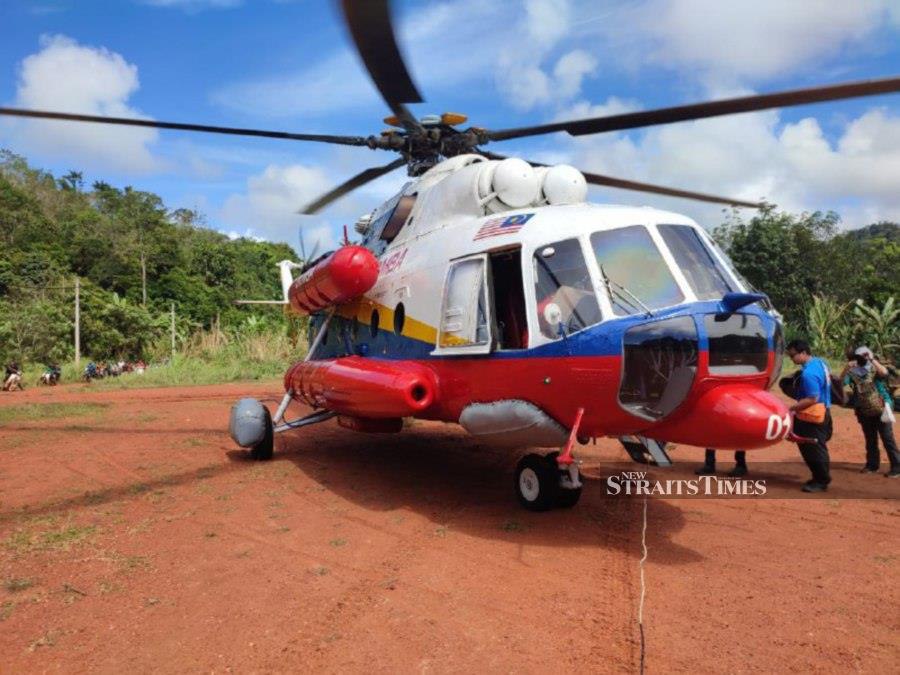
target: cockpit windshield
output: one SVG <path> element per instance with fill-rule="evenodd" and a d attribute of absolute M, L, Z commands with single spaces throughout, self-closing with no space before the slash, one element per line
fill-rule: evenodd
<path fill-rule="evenodd" d="M 679 267 L 699 300 L 708 300 L 721 299 L 724 294 L 735 290 L 725 271 L 702 240 L 696 229 L 688 225 L 661 224 L 657 228 Z"/>
<path fill-rule="evenodd" d="M 610 293 L 613 311 L 619 316 L 644 313 L 648 309 L 656 309 L 679 304 L 685 299 L 662 255 L 653 241 L 648 230 L 643 226 L 629 226 L 622 228 L 597 232 L 591 235 L 590 240 L 598 265 L 614 287 L 628 291 Z"/>

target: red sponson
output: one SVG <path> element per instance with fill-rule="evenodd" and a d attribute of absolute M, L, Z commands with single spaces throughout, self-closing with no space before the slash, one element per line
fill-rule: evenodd
<path fill-rule="evenodd" d="M 324 408 L 346 415 L 370 418 L 396 418 L 420 414 L 434 403 L 437 397 L 437 382 L 434 372 L 424 365 L 409 361 L 387 361 L 351 356 L 337 359 L 309 361 L 296 364 L 285 374 L 285 389 L 291 391 L 294 397 L 314 407 Z"/>
<path fill-rule="evenodd" d="M 359 297 L 369 290 L 376 282 L 379 271 L 378 262 L 373 253 L 364 247 L 355 245 L 348 245 L 342 247 L 305 272 L 293 282 L 289 290 L 289 298 L 291 306 L 295 311 L 305 314 L 321 310 L 333 305 L 344 303 Z"/>

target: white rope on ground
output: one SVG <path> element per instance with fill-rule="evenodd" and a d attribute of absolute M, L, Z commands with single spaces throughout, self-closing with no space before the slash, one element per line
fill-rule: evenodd
<path fill-rule="evenodd" d="M 643 675 L 644 671 L 645 657 L 645 640 L 643 622 L 643 609 L 646 589 L 645 580 L 644 564 L 648 556 L 648 551 L 646 543 L 647 517 L 647 511 L 648 505 L 646 496 L 643 500 L 643 513 L 641 543 L 642 549 L 642 556 L 639 562 L 640 580 L 640 595 L 638 611 L 638 620 L 640 636 L 640 661 L 639 672 Z"/>

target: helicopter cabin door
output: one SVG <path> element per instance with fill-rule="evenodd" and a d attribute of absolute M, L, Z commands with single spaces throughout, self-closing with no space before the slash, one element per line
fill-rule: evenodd
<path fill-rule="evenodd" d="M 492 344 L 491 325 L 492 320 L 490 311 L 487 276 L 487 254 L 480 254 L 451 262 L 444 285 L 438 336 L 435 354 L 475 354 L 490 353 Z"/>

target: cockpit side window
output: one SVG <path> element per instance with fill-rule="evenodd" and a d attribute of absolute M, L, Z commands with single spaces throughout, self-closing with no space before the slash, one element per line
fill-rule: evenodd
<path fill-rule="evenodd" d="M 650 234 L 644 226 L 637 225 L 596 232 L 590 238 L 593 250 L 608 290 L 613 310 L 619 316 L 644 313 L 649 309 L 657 309 L 679 304 L 684 301 L 684 296 Z"/>
<path fill-rule="evenodd" d="M 415 203 L 417 194 L 402 196 L 391 214 L 380 235 L 381 240 L 390 243 L 395 239 L 407 221 Z"/>
<path fill-rule="evenodd" d="M 572 333 L 599 322 L 602 318 L 592 282 L 579 241 L 575 239 L 567 239 L 539 248 L 534 252 L 533 260 L 538 322 L 543 335 L 552 339 L 559 339 L 565 334 Z"/>
<path fill-rule="evenodd" d="M 721 299 L 724 294 L 734 290 L 724 270 L 704 243 L 695 229 L 688 225 L 675 225 L 666 224 L 658 226 L 658 230 L 698 299 L 703 300 Z"/>

